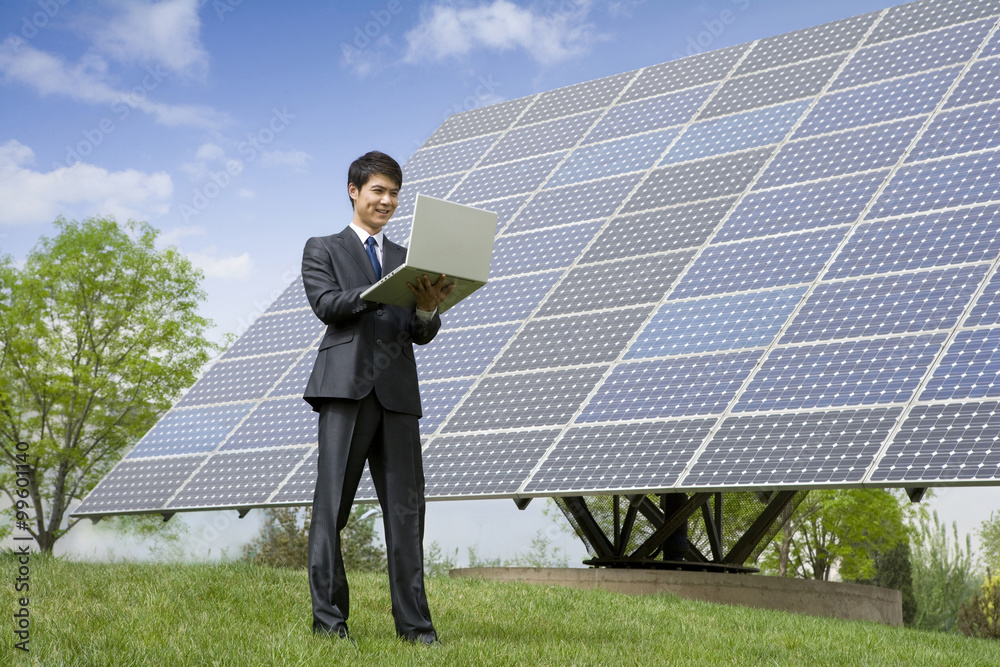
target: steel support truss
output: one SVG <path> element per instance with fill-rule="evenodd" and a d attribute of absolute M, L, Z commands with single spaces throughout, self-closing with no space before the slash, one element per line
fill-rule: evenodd
<path fill-rule="evenodd" d="M 755 572 L 759 570 L 745 563 L 760 552 L 806 495 L 807 491 L 783 490 L 757 496 L 761 507 L 755 515 L 743 514 L 730 534 L 724 534 L 724 526 L 735 524 L 727 519 L 724 494 L 720 492 L 620 495 L 611 496 L 611 514 L 607 521 L 598 521 L 584 496 L 559 497 L 556 501 L 595 556 L 583 562 L 587 565 L 602 567 L 657 568 L 736 572 Z M 701 548 L 688 538 L 688 521 L 701 519 L 704 531 L 699 529 Z"/>

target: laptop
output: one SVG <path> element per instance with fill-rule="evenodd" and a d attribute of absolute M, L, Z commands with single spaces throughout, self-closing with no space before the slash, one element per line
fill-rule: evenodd
<path fill-rule="evenodd" d="M 456 285 L 443 303 L 439 305 L 438 311 L 442 313 L 487 283 L 498 217 L 497 213 L 418 194 L 416 202 L 409 245 L 404 263 L 384 276 L 360 295 L 367 301 L 413 308 L 416 302 L 407 285 L 425 274 L 433 281 L 442 274 L 446 275 L 446 280 Z"/>

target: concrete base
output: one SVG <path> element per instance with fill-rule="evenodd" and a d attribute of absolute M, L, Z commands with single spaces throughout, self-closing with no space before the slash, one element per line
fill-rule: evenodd
<path fill-rule="evenodd" d="M 850 620 L 864 620 L 902 627 L 901 591 L 865 585 L 754 575 L 665 570 L 615 569 L 597 568 L 463 568 L 450 570 L 451 577 L 472 577 L 589 589 L 594 588 L 626 594 L 654 594 L 668 592 L 683 598 L 717 603 L 732 604 Z"/>

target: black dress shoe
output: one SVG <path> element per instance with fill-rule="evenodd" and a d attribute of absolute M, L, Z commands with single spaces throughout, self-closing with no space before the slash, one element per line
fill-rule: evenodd
<path fill-rule="evenodd" d="M 318 623 L 313 623 L 313 634 L 316 635 L 326 636 L 337 639 L 349 641 L 351 644 L 355 644 L 354 640 L 349 634 L 347 626 L 344 623 L 332 628 Z"/>
<path fill-rule="evenodd" d="M 441 646 L 443 645 L 437 637 L 436 632 L 430 632 L 428 633 L 416 633 L 416 634 L 403 637 L 406 641 L 416 644 L 426 646 Z"/>

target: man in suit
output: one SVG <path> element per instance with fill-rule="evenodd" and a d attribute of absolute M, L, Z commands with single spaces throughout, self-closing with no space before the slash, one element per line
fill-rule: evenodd
<path fill-rule="evenodd" d="M 418 425 L 421 409 L 413 345 L 432 341 L 442 324 L 436 310 L 453 288 L 444 276 L 424 277 L 409 286 L 416 299 L 416 309 L 370 303 L 359 296 L 375 281 L 404 262 L 406 249 L 390 241 L 382 231 L 396 209 L 403 174 L 397 162 L 383 153 L 371 152 L 352 162 L 348 175 L 348 191 L 354 212 L 351 224 L 338 234 L 308 239 L 303 253 L 302 279 L 311 307 L 327 328 L 303 397 L 319 413 L 318 472 L 309 534 L 308 561 L 314 632 L 349 639 L 346 621 L 349 613 L 348 585 L 341 552 L 340 531 L 347 522 L 366 459 L 372 476 L 383 514 L 393 615 L 398 636 L 426 645 L 438 642 L 425 595 L 423 570 L 424 486 Z"/>

